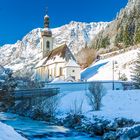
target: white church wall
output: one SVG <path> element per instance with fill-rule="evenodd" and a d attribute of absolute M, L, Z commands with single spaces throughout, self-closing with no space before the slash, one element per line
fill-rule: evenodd
<path fill-rule="evenodd" d="M 62 63 L 57 63 L 56 68 L 56 77 L 63 76 L 64 75 L 63 68 L 65 64 L 64 62 L 60 62 Z"/>
<path fill-rule="evenodd" d="M 63 62 L 59 62 L 61 63 L 54 63 L 47 66 L 48 68 L 49 76 L 53 78 L 53 79 L 57 77 L 62 76 L 63 74 L 63 71 L 62 72 L 61 74 L 62 74 L 62 75 L 61 75 L 60 74 L 60 68 L 63 68 L 65 63 Z"/>
<path fill-rule="evenodd" d="M 64 69 L 64 73 L 65 79 L 66 79 L 71 76 L 72 76 L 73 78 L 74 76 L 76 81 L 80 80 L 80 68 L 78 67 L 65 67 Z"/>

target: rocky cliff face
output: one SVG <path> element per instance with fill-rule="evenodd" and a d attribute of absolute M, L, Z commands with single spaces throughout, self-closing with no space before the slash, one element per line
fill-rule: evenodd
<path fill-rule="evenodd" d="M 38 28 L 33 30 L 29 33 L 20 41 L 18 41 L 14 44 L 7 44 L 0 48 L 0 65 L 4 66 L 9 67 L 15 71 L 17 76 L 18 75 L 22 75 L 31 76 L 34 72 L 34 68 L 35 66 L 41 58 L 41 54 L 40 41 L 41 34 L 40 34 L 42 29 Z M 66 43 L 69 47 L 73 53 L 77 53 L 81 48 L 85 46 L 85 44 L 90 42 L 92 38 L 102 30 L 109 24 L 107 23 L 102 22 L 96 23 L 86 23 L 76 22 L 72 21 L 72 22 L 68 24 L 58 28 L 52 29 L 54 41 L 54 48 L 58 46 L 63 43 Z"/>

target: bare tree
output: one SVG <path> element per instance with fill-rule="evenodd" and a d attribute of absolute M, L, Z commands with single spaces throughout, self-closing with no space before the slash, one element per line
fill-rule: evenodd
<path fill-rule="evenodd" d="M 91 82 L 88 88 L 90 92 L 88 93 L 87 94 L 87 95 L 89 99 L 89 101 L 94 111 L 95 110 L 100 110 L 102 104 L 101 101 L 102 103 L 102 98 L 105 94 L 106 91 L 105 90 L 102 84 L 98 82 L 95 83 L 94 81 L 92 84 Z"/>
<path fill-rule="evenodd" d="M 76 98 L 73 103 L 73 105 L 70 110 L 70 114 L 74 116 L 81 115 L 82 113 L 83 101 L 85 100 L 81 100 L 81 102 L 79 102 Z"/>

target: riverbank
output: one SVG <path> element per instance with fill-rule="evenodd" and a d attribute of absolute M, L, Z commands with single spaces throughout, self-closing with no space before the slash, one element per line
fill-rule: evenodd
<path fill-rule="evenodd" d="M 64 118 L 59 120 L 58 124 L 64 125 L 66 127 L 74 129 L 80 132 L 84 132 L 88 134 L 92 137 L 98 136 L 99 137 L 103 140 L 124 140 L 128 139 L 135 140 L 136 138 L 140 138 L 140 122 L 136 122 L 132 119 L 127 119 L 122 117 L 118 118 L 111 119 L 107 119 L 103 117 L 95 116 L 90 117 L 90 119 L 84 116 L 74 116 L 70 115 Z"/>
<path fill-rule="evenodd" d="M 101 140 L 97 137 L 89 137 L 91 136 L 83 132 L 79 132 L 73 129 L 71 129 L 58 125 L 51 125 L 48 123 L 44 121 L 40 121 L 34 120 L 31 119 L 26 117 L 22 117 L 18 115 L 9 113 L 3 113 L 5 112 L 1 113 L 0 114 L 0 121 L 1 121 L 6 124 L 13 127 L 16 131 L 29 140 L 65 140 Z M 8 140 L 23 140 L 21 139 L 5 139 Z"/>
<path fill-rule="evenodd" d="M 47 113 L 43 112 L 41 108 L 40 108 L 39 112 L 34 112 L 29 110 L 26 112 L 25 110 L 21 112 L 20 110 L 20 115 L 22 115 L 30 117 L 33 119 L 41 120 L 45 120 L 48 124 L 61 126 L 65 126 L 66 128 L 70 128 L 80 132 L 81 133 L 86 133 L 92 137 L 93 137 L 97 136 L 102 137 L 103 140 L 113 140 L 120 139 L 125 140 L 126 138 L 130 139 L 139 138 L 140 134 L 140 114 L 139 110 L 140 102 L 140 91 L 138 90 L 128 90 L 126 91 L 120 90 L 116 91 L 107 91 L 107 94 L 103 97 L 102 102 L 102 106 L 100 111 L 92 111 L 92 108 L 87 99 L 86 95 L 88 91 L 84 91 L 74 92 L 64 93 L 64 96 L 60 97 L 59 104 L 57 104 L 57 108 L 55 111 L 55 115 L 50 117 Z M 46 105 L 45 108 L 47 107 Z"/>
<path fill-rule="evenodd" d="M 0 122 L 0 140 L 28 140 L 26 139 L 16 132 L 12 127 Z"/>

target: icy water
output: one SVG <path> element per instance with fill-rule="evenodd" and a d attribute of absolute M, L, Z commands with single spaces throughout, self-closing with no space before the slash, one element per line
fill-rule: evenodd
<path fill-rule="evenodd" d="M 42 121 L 36 121 L 25 117 L 21 117 L 17 115 L 9 113 L 0 113 L 0 121 L 6 124 L 11 126 L 19 133 L 24 136 L 29 140 L 101 140 L 98 138 L 93 138 L 84 133 L 80 133 L 66 128 L 61 126 L 48 125 L 46 122 Z"/>

